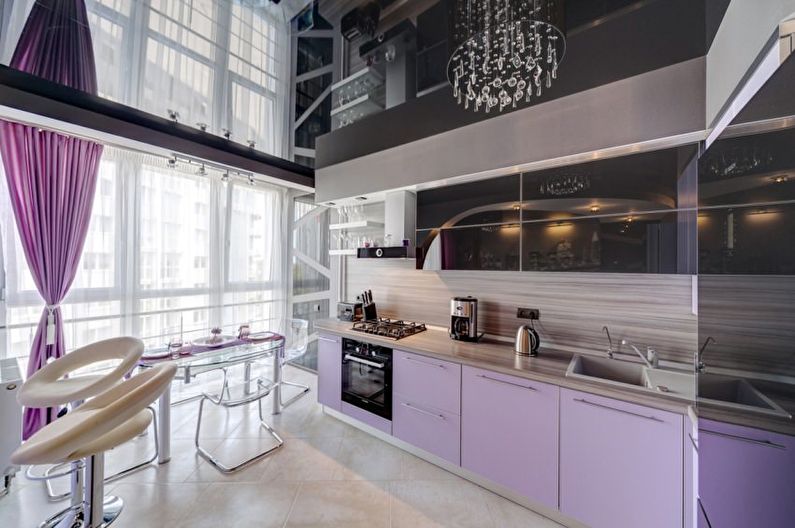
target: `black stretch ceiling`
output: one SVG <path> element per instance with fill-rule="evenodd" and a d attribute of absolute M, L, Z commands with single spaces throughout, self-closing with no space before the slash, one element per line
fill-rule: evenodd
<path fill-rule="evenodd" d="M 566 57 L 560 67 L 557 82 L 532 104 L 538 104 L 705 55 L 730 0 L 566 0 L 568 34 Z M 374 115 L 318 139 L 316 167 L 324 167 L 471 124 L 500 114 L 475 113 L 457 106 L 448 89 L 444 88 Z"/>

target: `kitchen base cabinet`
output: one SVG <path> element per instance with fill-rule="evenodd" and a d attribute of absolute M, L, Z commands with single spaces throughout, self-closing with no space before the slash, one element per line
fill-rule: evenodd
<path fill-rule="evenodd" d="M 460 465 L 460 417 L 455 414 L 428 406 L 408 399 L 397 394 L 393 403 L 393 424 L 392 428 L 394 436 L 408 443 L 446 460 L 456 465 Z"/>
<path fill-rule="evenodd" d="M 699 491 L 700 499 L 710 525 L 714 528 L 782 527 L 795 525 L 795 437 L 766 431 L 708 420 L 699 419 Z"/>
<path fill-rule="evenodd" d="M 554 509 L 558 508 L 558 409 L 559 387 L 476 368 L 462 367 L 462 397 L 461 466 L 534 501 Z"/>
<path fill-rule="evenodd" d="M 319 334 L 318 339 L 318 402 L 340 412 L 341 408 L 341 378 L 342 374 L 341 357 L 342 350 L 340 337 L 326 334 Z"/>
<path fill-rule="evenodd" d="M 683 417 L 677 414 L 561 388 L 560 399 L 560 509 L 563 514 L 574 518 L 593 528 L 670 528 L 683 526 Z"/>

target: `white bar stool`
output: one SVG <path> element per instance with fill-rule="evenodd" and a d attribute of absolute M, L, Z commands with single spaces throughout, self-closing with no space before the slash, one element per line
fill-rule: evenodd
<path fill-rule="evenodd" d="M 67 526 L 74 528 L 100 528 L 110 525 L 119 515 L 123 506 L 122 498 L 115 497 L 104 497 L 104 453 L 144 432 L 153 418 L 147 407 L 156 400 L 169 385 L 176 371 L 176 365 L 161 364 L 112 387 L 37 432 L 11 455 L 11 461 L 16 464 L 57 464 L 73 462 L 87 458 L 86 468 L 87 494 L 85 498 L 42 523 L 40 527 Z"/>
<path fill-rule="evenodd" d="M 143 353 L 144 345 L 139 339 L 128 337 L 119 337 L 101 341 L 79 348 L 48 364 L 28 378 L 22 386 L 17 397 L 20 404 L 27 407 L 42 408 L 70 405 L 73 410 L 85 400 L 101 393 L 120 382 L 126 374 L 132 371 Z M 33 480 L 44 480 L 49 499 L 55 501 L 71 496 L 75 505 L 82 503 L 82 462 L 76 461 L 63 471 L 63 464 L 48 468 L 42 476 L 34 475 L 30 466 L 27 471 L 27 477 Z M 80 369 L 103 362 L 121 359 L 112 371 L 99 374 L 92 374 L 68 377 L 67 376 Z M 59 495 L 52 490 L 51 479 L 71 475 L 70 492 Z M 150 460 L 127 469 L 111 478 L 117 478 L 151 463 L 155 459 Z M 155 439 L 157 434 L 155 421 Z"/>

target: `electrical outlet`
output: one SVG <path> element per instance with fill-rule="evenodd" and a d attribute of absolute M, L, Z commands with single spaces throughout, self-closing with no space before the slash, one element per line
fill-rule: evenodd
<path fill-rule="evenodd" d="M 530 308 L 525 308 L 519 307 L 521 308 L 517 308 L 517 318 L 523 319 L 538 320 L 540 317 L 540 312 L 538 309 Z"/>

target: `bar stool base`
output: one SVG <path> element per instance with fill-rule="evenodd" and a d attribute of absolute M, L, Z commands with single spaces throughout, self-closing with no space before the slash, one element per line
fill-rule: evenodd
<path fill-rule="evenodd" d="M 117 496 L 111 495 L 106 495 L 103 500 L 103 517 L 101 525 L 89 527 L 85 518 L 84 509 L 85 503 L 67 508 L 62 510 L 40 524 L 38 528 L 103 528 L 109 526 L 118 518 L 123 508 L 123 499 Z"/>

